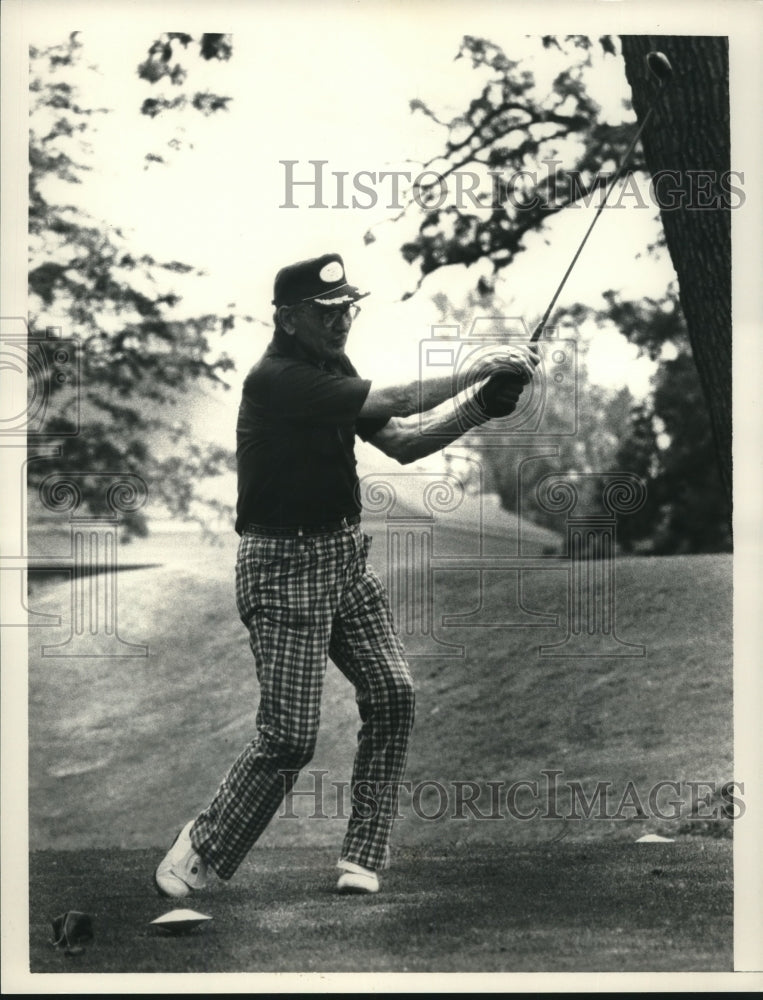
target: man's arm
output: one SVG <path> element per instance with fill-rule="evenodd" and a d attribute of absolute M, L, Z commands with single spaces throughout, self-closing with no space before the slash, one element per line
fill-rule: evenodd
<path fill-rule="evenodd" d="M 456 397 L 459 388 L 471 386 L 497 373 L 511 374 L 520 382 L 529 382 L 539 361 L 536 346 L 514 345 L 494 345 L 485 347 L 470 356 L 468 370 L 457 377 L 452 371 L 446 375 L 421 378 L 385 385 L 374 382 L 358 415 L 362 418 L 405 418 L 428 411 Z M 421 427 L 421 422 L 415 419 L 414 423 L 417 428 Z"/>
<path fill-rule="evenodd" d="M 505 416 L 512 412 L 523 389 L 523 384 L 518 378 L 507 378 L 503 375 L 474 385 L 426 412 L 405 417 L 393 417 L 367 440 L 384 453 L 405 465 L 434 453 L 456 440 L 466 432 L 486 422 L 493 417 Z"/>

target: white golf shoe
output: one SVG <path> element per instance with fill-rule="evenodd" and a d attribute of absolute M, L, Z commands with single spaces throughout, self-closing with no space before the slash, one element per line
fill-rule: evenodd
<path fill-rule="evenodd" d="M 343 871 L 337 882 L 337 891 L 343 894 L 367 894 L 378 893 L 380 886 L 377 872 L 346 860 L 340 860 L 336 866 Z"/>
<path fill-rule="evenodd" d="M 194 821 L 192 819 L 178 834 L 170 849 L 155 871 L 154 882 L 159 893 L 167 897 L 180 898 L 188 896 L 192 891 L 202 889 L 207 885 L 207 865 L 193 847 L 189 834 Z"/>

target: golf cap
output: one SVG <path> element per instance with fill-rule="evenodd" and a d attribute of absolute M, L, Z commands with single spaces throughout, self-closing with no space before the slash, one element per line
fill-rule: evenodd
<path fill-rule="evenodd" d="M 277 306 L 289 306 L 304 302 L 312 302 L 326 306 L 335 306 L 356 301 L 371 293 L 361 293 L 358 288 L 349 284 L 346 277 L 342 257 L 334 252 L 286 266 L 279 270 L 275 278 L 273 304 Z"/>

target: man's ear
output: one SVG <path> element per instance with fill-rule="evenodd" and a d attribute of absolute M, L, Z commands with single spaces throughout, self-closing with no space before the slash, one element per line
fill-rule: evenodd
<path fill-rule="evenodd" d="M 293 316 L 293 311 L 291 307 L 281 305 L 277 310 L 277 315 L 280 326 L 288 335 L 294 335 L 295 331 L 295 326 Z"/>

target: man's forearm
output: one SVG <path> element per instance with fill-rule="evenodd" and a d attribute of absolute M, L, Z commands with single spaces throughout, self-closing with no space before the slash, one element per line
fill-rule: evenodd
<path fill-rule="evenodd" d="M 488 419 L 478 406 L 475 399 L 479 384 L 441 403 L 432 409 L 406 417 L 392 418 L 384 428 L 370 439 L 372 443 L 386 454 L 405 464 L 430 455 L 455 441 L 467 431 L 485 423 Z"/>
<path fill-rule="evenodd" d="M 527 383 L 531 380 L 539 360 L 536 348 L 525 345 L 486 343 L 470 354 L 463 369 L 436 376 L 420 377 L 406 382 L 389 385 L 380 385 L 374 382 L 358 415 L 363 418 L 406 418 L 414 414 L 428 411 L 457 396 L 457 387 L 472 386 L 496 373 L 510 374 Z M 443 434 L 449 432 L 443 424 Z"/>
<path fill-rule="evenodd" d="M 447 375 L 413 380 L 409 382 L 385 386 L 373 385 L 360 414 L 363 417 L 400 417 L 405 418 L 423 411 L 427 411 L 452 398 L 454 394 L 454 378 L 452 373 Z"/>

